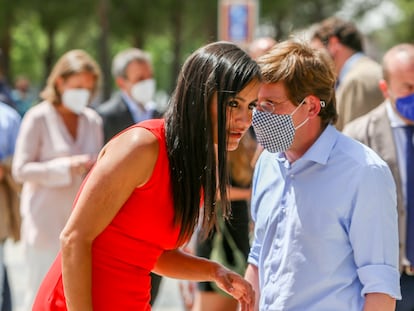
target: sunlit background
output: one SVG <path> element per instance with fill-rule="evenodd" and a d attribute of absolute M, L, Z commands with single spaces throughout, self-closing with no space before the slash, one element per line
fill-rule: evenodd
<path fill-rule="evenodd" d="M 157 82 L 158 90 L 167 96 L 173 87 L 177 73 L 183 61 L 188 54 L 204 43 L 219 39 L 224 27 L 219 17 L 225 4 L 248 4 L 254 6 L 253 32 L 251 38 L 266 35 L 274 36 L 278 41 L 287 38 L 290 34 L 309 29 L 313 24 L 332 15 L 337 15 L 354 21 L 366 36 L 367 42 L 367 53 L 378 60 L 390 46 L 403 41 L 413 42 L 414 32 L 414 1 L 410 0 L 232 0 L 74 0 L 67 1 L 56 0 L 0 0 L 0 32 L 1 68 L 6 79 L 12 84 L 16 77 L 23 74 L 29 77 L 35 87 L 39 89 L 43 86 L 45 77 L 58 57 L 68 49 L 77 48 L 85 49 L 94 56 L 101 66 L 104 73 L 104 81 L 100 100 L 108 98 L 113 88 L 113 83 L 110 74 L 110 64 L 112 56 L 122 48 L 133 46 L 147 50 L 152 54 Z"/>

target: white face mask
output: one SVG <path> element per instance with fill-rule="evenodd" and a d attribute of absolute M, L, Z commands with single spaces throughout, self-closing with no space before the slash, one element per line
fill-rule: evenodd
<path fill-rule="evenodd" d="M 133 99 L 137 102 L 141 104 L 144 104 L 152 100 L 154 96 L 155 92 L 155 87 L 156 87 L 154 79 L 147 79 L 136 83 L 132 86 L 131 91 L 131 95 Z"/>
<path fill-rule="evenodd" d="M 88 104 L 89 103 L 90 95 L 90 91 L 86 89 L 68 89 L 63 92 L 62 97 L 62 102 L 64 106 L 73 112 L 77 114 L 80 114 Z"/>

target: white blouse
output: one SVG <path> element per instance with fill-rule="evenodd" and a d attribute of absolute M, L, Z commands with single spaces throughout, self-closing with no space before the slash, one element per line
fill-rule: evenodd
<path fill-rule="evenodd" d="M 23 184 L 20 207 L 22 218 L 22 241 L 38 248 L 59 249 L 59 236 L 70 214 L 73 202 L 83 179 L 81 175 L 72 175 L 70 167 L 71 156 L 86 154 L 95 160 L 103 144 L 103 130 L 102 119 L 92 108 L 86 108 L 79 116 L 76 140 L 72 137 L 58 112 L 51 103 L 44 101 L 30 109 L 24 116 L 17 139 L 12 169 L 13 177 L 19 182 Z"/>

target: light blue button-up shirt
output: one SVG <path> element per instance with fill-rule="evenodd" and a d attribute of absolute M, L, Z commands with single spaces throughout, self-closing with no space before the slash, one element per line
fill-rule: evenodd
<path fill-rule="evenodd" d="M 21 118 L 19 114 L 15 110 L 4 103 L 0 102 L 0 161 L 1 161 L 13 155 L 18 132 L 20 126 Z"/>
<path fill-rule="evenodd" d="M 264 150 L 256 166 L 253 182 L 251 211 L 255 226 L 255 235 L 248 261 L 259 268 L 260 311 L 359 311 L 363 309 L 365 294 L 373 292 L 385 293 L 397 299 L 401 298 L 399 283 L 398 258 L 398 234 L 395 184 L 389 168 L 371 149 L 340 133 L 332 126 L 328 126 L 311 148 L 299 159 L 292 164 L 288 162 L 283 153 L 273 154 Z"/>

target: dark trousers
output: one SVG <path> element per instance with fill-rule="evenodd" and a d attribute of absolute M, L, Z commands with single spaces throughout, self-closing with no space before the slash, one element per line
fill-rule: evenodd
<path fill-rule="evenodd" d="M 2 267 L 3 270 L 4 268 L 4 278 L 5 279 L 1 280 L 4 284 L 3 285 L 3 294 L 2 292 L 3 298 L 3 304 L 1 307 L 1 311 L 12 311 L 12 306 L 11 293 L 8 279 L 7 270 L 5 266 Z"/>
<path fill-rule="evenodd" d="M 158 294 L 162 278 L 162 277 L 154 273 L 150 273 L 151 279 L 151 298 L 150 302 L 151 306 L 153 306 L 155 302 L 156 298 Z"/>
<path fill-rule="evenodd" d="M 396 311 L 414 311 L 414 276 L 410 276 L 404 273 L 401 275 L 400 282 L 401 286 L 402 300 L 397 301 L 396 306 Z"/>

